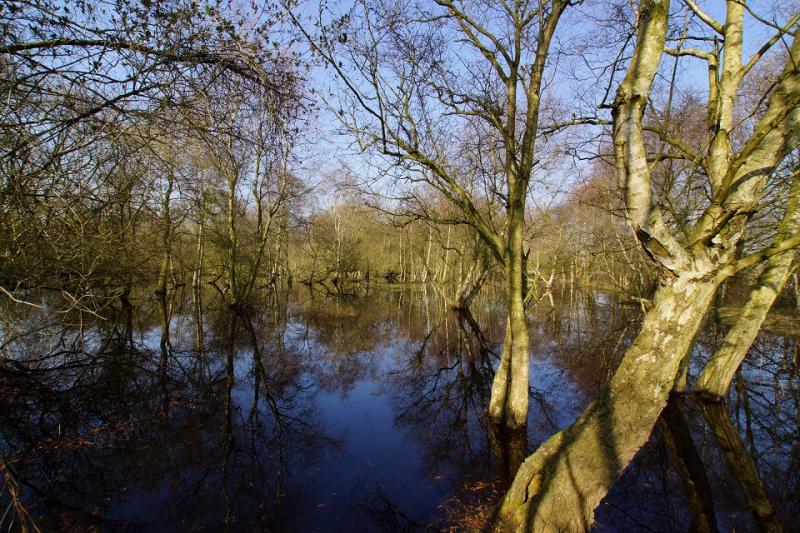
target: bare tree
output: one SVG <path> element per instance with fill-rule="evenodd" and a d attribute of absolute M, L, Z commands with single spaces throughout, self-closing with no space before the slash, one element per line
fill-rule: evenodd
<path fill-rule="evenodd" d="M 355 136 L 361 149 L 383 157 L 386 165 L 401 182 L 432 187 L 457 209 L 455 219 L 432 219 L 436 223 L 467 224 L 474 228 L 504 272 L 509 318 L 504 351 L 493 386 L 489 412 L 494 421 L 515 428 L 526 424 L 528 408 L 529 334 L 524 308 L 526 251 L 524 247 L 525 208 L 536 159 L 543 85 L 551 44 L 561 17 L 570 2 L 563 0 L 528 2 L 502 2 L 438 0 L 434 6 L 422 3 L 402 4 L 363 0 L 356 10 L 335 21 L 319 40 L 306 35 L 346 87 L 344 98 L 332 106 L 342 123 Z M 495 219 L 481 209 L 473 165 L 460 149 L 469 143 L 452 141 L 454 136 L 479 138 L 493 146 L 487 157 L 495 157 L 497 173 L 492 176 L 492 196 L 499 201 L 504 216 Z"/>
<path fill-rule="evenodd" d="M 800 245 L 800 236 L 793 234 L 739 257 L 737 249 L 756 212 L 769 207 L 764 201 L 769 178 L 796 143 L 800 117 L 800 41 L 797 37 L 799 13 L 774 26 L 774 36 L 762 45 L 749 60 L 743 61 L 744 2 L 728 0 L 725 23 L 716 21 L 691 0 L 683 1 L 690 14 L 712 34 L 708 39 L 699 35 L 699 47 L 682 47 L 689 38 L 684 31 L 678 35 L 679 48 L 667 48 L 670 8 L 669 0 L 642 0 L 637 15 L 636 45 L 613 105 L 613 138 L 616 170 L 619 181 L 625 184 L 627 216 L 642 246 L 661 273 L 659 285 L 640 331 L 606 389 L 571 426 L 548 439 L 521 467 L 498 512 L 497 528 L 528 531 L 589 530 L 595 509 L 640 448 L 645 444 L 672 391 L 683 387 L 679 369 L 687 366 L 695 336 L 720 284 L 738 272 Z M 645 111 L 651 97 L 654 79 L 665 54 L 696 57 L 707 63 L 709 75 L 706 128 L 701 151 L 694 148 L 673 124 L 658 119 L 670 115 L 660 110 L 652 112 L 653 132 L 664 145 L 646 143 Z M 653 193 L 653 163 L 674 158 L 690 161 L 706 182 L 708 195 L 705 205 L 684 231 L 671 222 Z M 737 95 L 742 80 L 775 43 L 791 40 L 781 73 L 752 109 L 743 109 Z"/>
<path fill-rule="evenodd" d="M 136 182 L 136 158 L 162 160 L 164 170 L 169 166 L 160 148 L 193 104 L 196 92 L 224 81 L 258 86 L 271 102 L 296 98 L 296 69 L 291 54 L 275 49 L 270 39 L 278 13 L 275 9 L 261 10 L 252 18 L 222 6 L 214 8 L 180 0 L 146 2 L 93 0 L 62 3 L 44 0 L 25 3 L 3 2 L 0 12 L 2 89 L 3 101 L 0 114 L 0 204 L 7 215 L 3 227 L 5 251 L 0 258 L 4 284 L 14 290 L 48 286 L 64 288 L 66 297 L 82 304 L 95 296 L 90 290 L 100 276 L 118 277 L 121 284 L 144 260 L 116 269 L 114 261 L 137 254 L 112 251 L 122 234 L 131 244 L 141 215 L 149 191 L 143 180 Z M 171 180 L 167 180 L 162 215 L 160 291 L 166 279 L 175 222 L 170 218 Z M 58 233 L 47 227 L 57 219 L 65 224 Z M 110 228 L 113 212 L 122 226 Z M 134 190 L 140 203 L 130 201 Z M 26 219 L 36 222 L 25 226 Z"/>

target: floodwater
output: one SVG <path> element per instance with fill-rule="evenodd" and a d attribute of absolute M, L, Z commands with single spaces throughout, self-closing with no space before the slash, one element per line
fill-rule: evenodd
<path fill-rule="evenodd" d="M 554 432 L 572 422 L 608 380 L 638 328 L 640 310 L 601 293 L 564 292 L 542 298 L 531 311 L 531 405 L 527 435 L 500 435 L 487 426 L 484 412 L 502 342 L 504 319 L 500 298 L 483 294 L 469 315 L 452 313 L 431 288 L 360 287 L 357 295 L 337 296 L 295 287 L 248 311 L 234 314 L 213 293 L 194 298 L 190 290 L 171 293 L 165 310 L 145 291 L 105 311 L 101 319 L 88 316 L 53 316 L 34 308 L 4 307 L 0 327 L 4 360 L 0 370 L 0 450 L 2 454 L 0 517 L 15 494 L 41 530 L 99 531 L 403 531 L 463 529 L 473 509 L 506 483 L 518 461 Z M 781 521 L 786 530 L 797 530 L 800 495 L 800 385 L 796 337 L 763 331 L 738 376 L 725 406 L 701 406 L 690 400 L 672 402 L 647 444 L 597 511 L 596 531 L 683 531 L 704 525 L 724 531 L 752 531 Z M 696 344 L 693 372 L 722 339 L 726 324 L 712 317 Z M 0 519 L 3 528 L 12 523 L 12 511 Z"/>

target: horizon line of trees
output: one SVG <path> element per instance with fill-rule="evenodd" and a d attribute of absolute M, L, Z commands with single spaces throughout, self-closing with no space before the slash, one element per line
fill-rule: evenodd
<path fill-rule="evenodd" d="M 24 4 L 0 0 L 0 90 L 0 290 L 16 304 L 45 307 L 49 291 L 61 296 L 60 311 L 93 314 L 128 298 L 134 287 L 150 283 L 163 311 L 162 351 L 168 355 L 169 294 L 175 287 L 191 284 L 198 299 L 206 284 L 218 291 L 230 308 L 241 314 L 264 294 L 294 280 L 345 293 L 350 282 L 373 281 L 436 283 L 454 309 L 467 308 L 488 279 L 502 287 L 507 318 L 504 344 L 487 407 L 492 423 L 515 431 L 527 422 L 530 379 L 529 304 L 555 285 L 600 287 L 618 291 L 643 305 L 645 319 L 608 387 L 575 423 L 552 437 L 524 462 L 494 519 L 496 530 L 589 529 L 596 508 L 648 437 L 671 395 L 696 389 L 712 399 L 723 397 L 773 303 L 790 286 L 798 296 L 796 247 L 800 246 L 800 38 L 800 11 L 789 2 L 756 7 L 738 0 L 719 0 L 719 10 L 708 11 L 693 0 L 612 1 L 596 10 L 590 0 L 392 2 L 384 0 L 356 0 L 351 8 L 321 4 L 317 20 L 293 2 L 246 6 L 234 1 L 205 4 L 188 0 L 36 0 Z M 296 146 L 305 142 L 321 102 L 379 176 L 356 176 L 352 194 L 315 208 L 310 177 L 299 175 Z M 687 377 L 697 333 L 727 283 L 745 276 L 753 284 L 740 316 L 694 385 Z M 312 66 L 324 66 L 330 88 L 310 83 Z"/>

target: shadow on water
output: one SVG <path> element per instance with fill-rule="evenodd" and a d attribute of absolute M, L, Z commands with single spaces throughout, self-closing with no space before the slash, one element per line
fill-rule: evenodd
<path fill-rule="evenodd" d="M 408 531 L 452 528 L 466 502 L 488 505 L 511 480 L 524 458 L 553 433 L 571 423 L 608 381 L 637 328 L 639 310 L 601 293 L 579 293 L 540 299 L 531 315 L 531 407 L 527 431 L 509 433 L 488 425 L 485 411 L 503 339 L 503 306 L 496 298 L 477 299 L 470 312 L 454 313 L 432 289 L 378 287 L 347 293 L 311 291 L 304 287 L 264 295 L 262 304 L 234 312 L 214 293 L 173 291 L 154 299 L 148 290 L 129 290 L 101 317 L 55 316 L 36 309 L 4 306 L 0 311 L 0 448 L 3 476 L 0 506 L 21 502 L 42 530 L 65 529 L 139 530 Z M 650 440 L 597 511 L 596 531 L 772 530 L 799 511 L 800 425 L 796 338 L 763 333 L 739 375 L 726 405 L 697 405 L 690 399 L 673 399 Z M 719 335 L 710 330 L 697 343 L 700 357 L 712 350 Z"/>

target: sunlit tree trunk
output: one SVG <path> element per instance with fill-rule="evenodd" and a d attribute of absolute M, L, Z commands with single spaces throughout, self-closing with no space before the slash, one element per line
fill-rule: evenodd
<path fill-rule="evenodd" d="M 290 275 L 289 268 L 288 243 L 288 220 L 287 210 L 285 205 L 281 205 L 278 214 L 278 235 L 276 241 L 275 259 L 274 263 L 273 274 L 281 283 L 288 283 Z M 367 273 L 367 278 L 370 276 Z"/>
<path fill-rule="evenodd" d="M 696 317 L 702 317 L 711 304 L 716 287 L 714 283 L 695 281 L 686 276 L 671 286 L 661 288 L 656 293 L 652 310 L 647 313 L 640 332 L 626 354 L 609 387 L 599 399 L 592 403 L 573 425 L 552 437 L 522 464 L 512 486 L 502 501 L 497 515 L 495 527 L 499 530 L 520 531 L 587 531 L 593 522 L 594 510 L 650 435 L 655 423 L 666 404 L 681 360 L 688 352 L 701 323 Z"/>
<path fill-rule="evenodd" d="M 428 280 L 430 259 L 432 243 L 432 227 L 428 224 L 428 229 L 427 250 L 425 256 L 424 264 L 421 270 L 421 280 L 424 284 Z"/>
<path fill-rule="evenodd" d="M 795 66 L 800 58 L 800 41 L 795 36 L 789 60 L 753 133 L 737 154 L 727 136 L 733 125 L 735 94 L 747 67 L 742 67 L 741 40 L 744 6 L 739 2 L 728 0 L 726 24 L 713 23 L 725 36 L 724 62 L 717 78 L 716 63 L 710 60 L 712 94 L 709 109 L 709 127 L 712 139 L 706 158 L 696 155 L 680 141 L 668 140 L 686 152 L 686 158 L 703 163 L 714 198 L 681 242 L 665 221 L 652 191 L 650 155 L 644 141 L 643 115 L 665 46 L 670 0 L 642 0 L 639 14 L 636 46 L 625 77 L 617 91 L 613 107 L 613 131 L 615 170 L 625 189 L 626 215 L 645 251 L 658 268 L 662 279 L 636 338 L 624 356 L 608 387 L 571 426 L 553 436 L 524 462 L 495 516 L 494 529 L 517 531 L 586 531 L 591 528 L 596 508 L 649 437 L 675 385 L 679 368 L 690 354 L 693 343 L 720 283 L 734 274 L 800 245 L 797 235 L 765 249 L 736 260 L 736 249 L 771 172 L 783 159 L 800 119 L 796 103 L 800 98 L 800 77 Z"/>
<path fill-rule="evenodd" d="M 167 281 L 172 251 L 172 238 L 173 232 L 171 212 L 171 200 L 174 184 L 173 176 L 169 172 L 167 180 L 167 186 L 162 200 L 161 221 L 161 259 L 158 279 L 157 283 L 156 294 L 163 298 L 167 292 Z"/>
<path fill-rule="evenodd" d="M 204 236 L 205 220 L 200 220 L 198 224 L 196 240 L 195 259 L 195 266 L 193 274 L 192 284 L 195 291 L 201 287 L 204 258 Z"/>
<path fill-rule="evenodd" d="M 772 305 L 787 283 L 793 262 L 797 254 L 793 251 L 769 257 L 764 271 L 759 278 L 757 287 L 750 293 L 749 298 L 733 326 L 725 336 L 721 347 L 714 353 L 698 378 L 694 388 L 703 395 L 720 398 L 725 395 L 736 371 L 747 354 L 761 327 Z M 800 232 L 800 179 L 795 176 L 785 214 L 774 241 L 778 243 Z"/>
<path fill-rule="evenodd" d="M 225 214 L 225 224 L 227 240 L 227 267 L 226 271 L 227 291 L 227 300 L 230 305 L 238 305 L 237 263 L 237 252 L 238 240 L 235 226 L 236 200 L 236 189 L 238 181 L 238 177 L 235 170 L 231 169 L 228 173 L 227 184 L 228 182 L 227 199 Z"/>
<path fill-rule="evenodd" d="M 497 423 L 501 423 L 510 428 L 519 428 L 527 423 L 530 355 L 528 327 L 524 304 L 522 236 L 522 214 L 520 213 L 510 229 L 512 233 L 505 263 L 505 268 L 508 320 L 502 358 L 494 379 L 488 414 Z"/>
<path fill-rule="evenodd" d="M 448 226 L 447 240 L 446 241 L 444 259 L 443 268 L 441 278 L 442 282 L 445 283 L 447 282 L 448 267 L 450 248 L 450 242 L 452 226 Z"/>
<path fill-rule="evenodd" d="M 160 345 L 161 354 L 160 371 L 165 375 L 170 345 L 170 312 L 168 303 L 167 279 L 172 249 L 172 238 L 173 232 L 171 212 L 171 198 L 173 190 L 173 175 L 169 172 L 167 180 L 167 185 L 162 202 L 161 224 L 162 254 L 156 292 L 159 304 L 161 332 Z"/>

